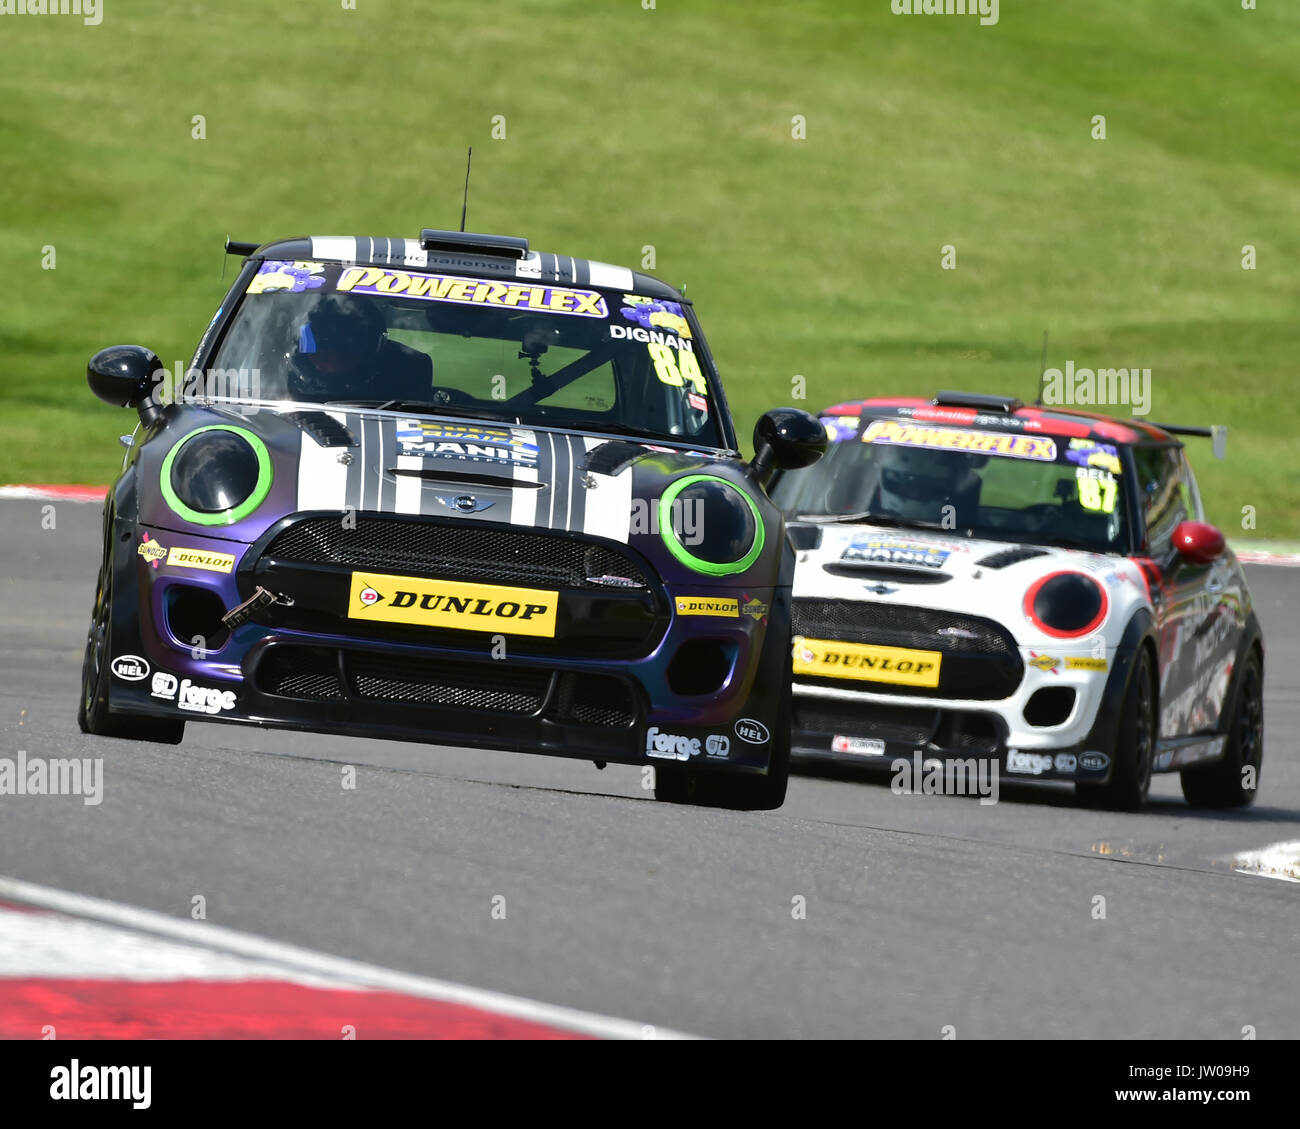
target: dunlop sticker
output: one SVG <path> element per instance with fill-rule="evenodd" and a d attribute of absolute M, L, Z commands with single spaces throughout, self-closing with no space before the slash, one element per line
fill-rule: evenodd
<path fill-rule="evenodd" d="M 933 688 L 938 686 L 942 652 L 867 645 L 795 637 L 793 651 L 793 673 L 815 676 L 880 682 Z"/>
<path fill-rule="evenodd" d="M 355 620 L 388 622 L 451 629 L 534 636 L 552 638 L 555 634 L 559 592 L 454 581 L 354 572 L 351 578 L 348 617 Z"/>

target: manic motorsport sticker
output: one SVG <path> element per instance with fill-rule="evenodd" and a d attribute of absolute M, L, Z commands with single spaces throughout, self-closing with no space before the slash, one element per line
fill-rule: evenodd
<path fill-rule="evenodd" d="M 843 553 L 842 560 L 860 562 L 909 565 L 937 569 L 942 568 L 951 551 L 926 543 L 898 538 L 871 537 L 854 539 Z"/>

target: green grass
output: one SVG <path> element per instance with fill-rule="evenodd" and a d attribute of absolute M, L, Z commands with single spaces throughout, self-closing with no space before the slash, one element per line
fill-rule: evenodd
<path fill-rule="evenodd" d="M 92 351 L 123 340 L 150 345 L 168 362 L 187 357 L 223 294 L 221 241 L 317 233 L 414 235 L 422 225 L 457 225 L 466 145 L 476 146 L 469 228 L 528 235 L 536 247 L 638 266 L 646 243 L 657 249 L 654 271 L 695 299 L 744 435 L 766 407 L 792 402 L 792 377 L 805 376 L 808 408 L 860 396 L 953 388 L 1035 394 L 1042 332 L 1051 329 L 1049 364 L 1153 369 L 1152 419 L 1229 426 L 1227 460 L 1190 441 L 1212 518 L 1239 539 L 1244 506 L 1255 507 L 1255 537 L 1300 537 L 1300 422 L 1296 354 L 1300 243 L 1300 6 L 1274 3 L 1246 13 L 1235 0 L 1068 0 L 1004 6 L 996 27 L 959 17 L 893 17 L 886 1 L 792 4 L 663 0 L 650 12 L 633 0 L 597 5 L 560 0 L 414 5 L 391 0 L 214 3 L 108 2 L 99 28 L 69 17 L 0 18 L 0 481 L 110 481 L 121 460 L 115 438 L 133 419 L 93 400 L 83 378 Z M 940 270 L 942 245 L 957 247 L 958 270 Z M 1256 245 L 1259 269 L 1241 270 L 1241 247 Z M 1091 139 L 1092 115 L 1106 114 L 1108 140 Z M 192 115 L 206 115 L 207 140 L 191 140 Z M 40 269 L 44 245 L 57 247 L 57 271 Z M 794 114 L 807 118 L 807 140 L 791 138 Z M 506 116 L 507 139 L 490 138 L 495 114 Z"/>

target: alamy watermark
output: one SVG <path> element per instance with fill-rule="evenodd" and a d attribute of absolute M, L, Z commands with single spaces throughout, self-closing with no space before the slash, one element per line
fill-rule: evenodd
<path fill-rule="evenodd" d="M 1042 402 L 1047 405 L 1106 406 L 1131 405 L 1133 415 L 1147 415 L 1151 407 L 1151 368 L 1076 368 L 1074 361 L 1069 359 L 1064 370 L 1057 368 L 1046 368 L 1042 375 Z"/>
<path fill-rule="evenodd" d="M 992 26 L 998 24 L 999 14 L 999 0 L 891 0 L 891 11 L 896 15 L 972 15 L 980 17 L 979 22 L 981 26 Z"/>
<path fill-rule="evenodd" d="M 891 791 L 895 794 L 907 794 L 979 796 L 980 806 L 991 806 L 999 802 L 1000 768 L 997 758 L 942 759 L 924 756 L 920 751 L 915 751 L 911 760 L 896 757 L 891 764 Z"/>
<path fill-rule="evenodd" d="M 90 26 L 99 26 L 102 22 L 104 13 L 102 0 L 0 0 L 0 16 L 9 15 L 29 15 L 82 16 L 84 24 Z"/>
<path fill-rule="evenodd" d="M 0 757 L 0 797 L 12 795 L 25 796 L 82 795 L 85 806 L 98 806 L 103 800 L 103 758 L 80 758 L 54 759 L 28 756 L 25 750 L 20 750 L 15 758 Z"/>

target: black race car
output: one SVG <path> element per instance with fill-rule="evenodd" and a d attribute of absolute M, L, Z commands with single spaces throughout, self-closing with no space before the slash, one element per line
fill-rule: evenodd
<path fill-rule="evenodd" d="M 263 245 L 227 244 L 244 266 L 199 343 L 189 371 L 172 377 L 148 349 L 119 345 L 96 354 L 87 371 L 92 391 L 110 403 L 137 407 L 140 419 L 104 511 L 104 551 L 86 652 L 80 722 L 86 732 L 179 742 L 187 720 L 229 721 L 366 736 L 499 748 L 655 767 L 658 799 L 749 808 L 777 808 L 785 797 L 789 752 L 792 551 L 764 483 L 776 469 L 808 465 L 826 448 L 824 428 L 795 408 L 770 411 L 756 426 L 754 462 L 743 462 L 721 387 L 692 305 L 660 280 L 620 267 L 530 250 L 525 239 L 425 230 L 419 238 L 304 238 Z"/>

